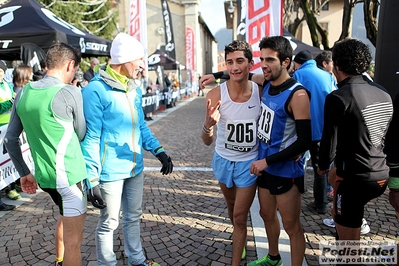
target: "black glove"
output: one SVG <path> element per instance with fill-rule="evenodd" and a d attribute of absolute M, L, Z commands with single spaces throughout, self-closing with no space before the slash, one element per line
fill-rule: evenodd
<path fill-rule="evenodd" d="M 164 152 L 162 152 L 157 155 L 156 156 L 162 164 L 162 167 L 160 171 L 163 175 L 168 175 L 166 174 L 172 173 L 173 169 L 173 164 L 171 158 Z"/>
<path fill-rule="evenodd" d="M 90 202 L 91 200 L 92 205 L 97 208 L 102 209 L 106 207 L 106 203 L 102 198 L 100 190 L 101 189 L 97 186 L 95 186 L 87 191 L 87 197 Z"/>

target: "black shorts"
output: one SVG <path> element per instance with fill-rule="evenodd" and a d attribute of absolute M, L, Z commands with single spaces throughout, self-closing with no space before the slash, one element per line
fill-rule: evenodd
<path fill-rule="evenodd" d="M 338 224 L 346 227 L 353 228 L 357 228 L 361 227 L 362 223 L 362 219 L 364 214 L 364 206 L 371 200 L 378 197 L 383 194 L 386 189 L 388 183 L 386 180 L 365 182 L 358 182 L 348 181 L 344 180 L 340 181 L 338 185 L 337 191 L 335 191 L 336 197 L 335 208 L 336 212 L 334 220 Z"/>
<path fill-rule="evenodd" d="M 40 188 L 49 195 L 54 203 L 59 207 L 59 211 L 62 216 L 63 214 L 63 201 L 61 196 L 56 189 L 48 188 L 43 188 L 39 186 Z"/>
<path fill-rule="evenodd" d="M 258 186 L 269 190 L 270 194 L 275 195 L 279 195 L 287 192 L 291 189 L 294 184 L 298 187 L 300 193 L 304 193 L 304 176 L 303 176 L 296 178 L 286 178 L 278 176 L 273 175 L 263 171 L 261 176 L 258 177 L 257 182 Z"/>

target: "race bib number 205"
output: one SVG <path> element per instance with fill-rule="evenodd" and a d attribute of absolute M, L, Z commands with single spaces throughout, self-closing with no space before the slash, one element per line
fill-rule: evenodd
<path fill-rule="evenodd" d="M 225 132 L 225 148 L 231 150 L 242 152 L 249 152 L 256 144 L 256 120 L 246 120 L 236 121 L 228 120 L 226 124 Z"/>

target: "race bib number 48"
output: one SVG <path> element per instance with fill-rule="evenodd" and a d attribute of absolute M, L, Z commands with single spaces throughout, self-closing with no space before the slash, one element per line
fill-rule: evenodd
<path fill-rule="evenodd" d="M 249 152 L 256 144 L 256 120 L 246 120 L 236 121 L 228 120 L 226 124 L 225 132 L 225 148 L 231 150 L 242 152 Z"/>

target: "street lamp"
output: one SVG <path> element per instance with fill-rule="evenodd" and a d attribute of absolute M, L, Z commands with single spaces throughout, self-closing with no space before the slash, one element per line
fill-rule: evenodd
<path fill-rule="evenodd" d="M 228 8 L 228 12 L 230 13 L 230 17 L 232 17 L 235 10 L 235 8 L 231 0 L 230 3 L 230 4 Z"/>
<path fill-rule="evenodd" d="M 224 2 L 224 7 L 226 22 L 226 28 L 228 29 L 232 29 L 232 40 L 236 39 L 236 34 L 237 22 L 235 18 L 236 14 L 236 9 L 235 5 L 236 1 L 230 0 L 228 0 Z"/>

